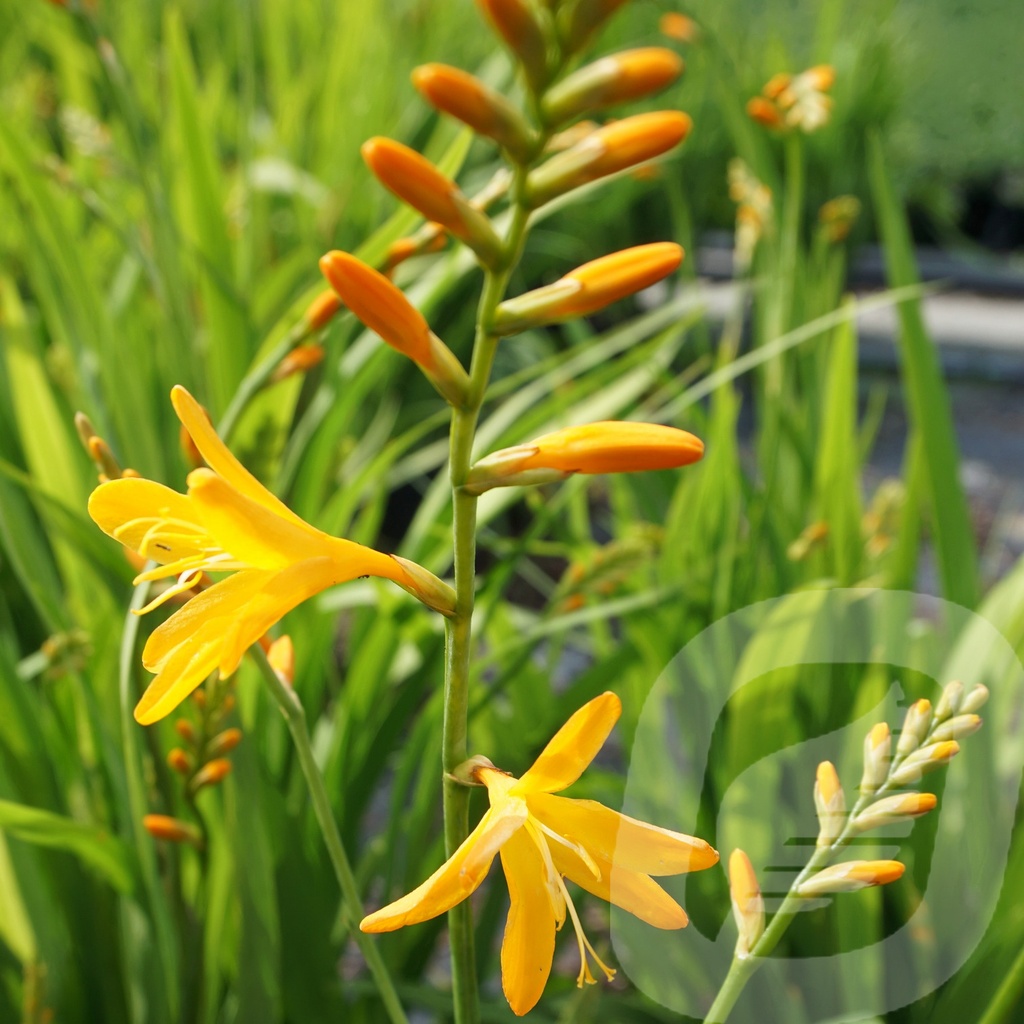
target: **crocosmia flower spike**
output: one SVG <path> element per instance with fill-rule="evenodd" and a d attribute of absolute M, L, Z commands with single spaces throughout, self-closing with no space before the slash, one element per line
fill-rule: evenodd
<path fill-rule="evenodd" d="M 134 712 L 140 724 L 151 724 L 168 714 L 216 669 L 224 678 L 234 672 L 247 648 L 296 605 L 328 587 L 368 574 L 394 581 L 437 609 L 450 614 L 450 589 L 420 567 L 353 542 L 329 536 L 306 523 L 265 488 L 237 460 L 219 438 L 200 405 L 183 387 L 175 387 L 170 396 L 176 412 L 208 466 L 189 473 L 187 495 L 146 479 L 119 479 L 100 485 L 90 496 L 89 513 L 101 529 L 130 549 L 159 564 L 136 577 L 135 584 L 177 576 L 177 581 L 141 611 L 146 612 L 193 588 L 205 573 L 230 573 L 194 597 L 153 632 L 143 651 L 143 665 L 156 674 Z"/>
<path fill-rule="evenodd" d="M 669 876 L 707 868 L 718 862 L 718 853 L 703 840 L 629 818 L 596 802 L 554 795 L 576 781 L 600 749 L 621 713 L 620 699 L 608 691 L 581 707 L 559 731 L 521 779 L 500 771 L 483 758 L 473 759 L 472 778 L 487 789 L 490 807 L 474 831 L 447 862 L 416 890 L 365 918 L 359 927 L 366 932 L 385 932 L 433 918 L 467 898 L 483 881 L 496 855 L 500 855 L 511 899 L 501 953 L 503 990 L 515 1014 L 525 1015 L 539 1000 L 551 970 L 556 934 L 568 915 L 574 926 L 582 962 L 577 984 L 594 983 L 589 957 L 610 980 L 615 972 L 601 961 L 585 935 L 564 878 L 661 930 L 685 927 L 688 915 L 651 876 Z"/>

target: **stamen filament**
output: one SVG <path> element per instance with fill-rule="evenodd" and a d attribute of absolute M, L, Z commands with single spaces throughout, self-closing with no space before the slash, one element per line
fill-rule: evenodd
<path fill-rule="evenodd" d="M 582 988 L 584 984 L 595 984 L 596 980 L 589 968 L 588 953 L 605 975 L 608 981 L 612 981 L 617 971 L 608 967 L 600 958 L 584 934 L 580 920 L 571 898 L 560 875 L 557 875 L 558 886 L 575 929 L 581 957 L 581 969 L 577 979 L 577 987 Z"/>
<path fill-rule="evenodd" d="M 536 821 L 537 826 L 547 836 L 576 854 L 584 863 L 595 879 L 600 880 L 601 876 L 601 870 L 587 850 L 582 846 L 557 833 L 540 821 Z"/>

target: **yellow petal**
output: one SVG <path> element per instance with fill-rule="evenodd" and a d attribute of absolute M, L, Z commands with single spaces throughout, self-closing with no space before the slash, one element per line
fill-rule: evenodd
<path fill-rule="evenodd" d="M 185 388 L 178 385 L 172 389 L 171 398 L 175 411 L 208 465 L 212 469 L 237 490 L 273 513 L 300 525 L 305 525 L 302 520 L 269 491 L 250 473 L 240 463 L 221 440 L 202 408 Z"/>
<path fill-rule="evenodd" d="M 546 793 L 531 793 L 526 797 L 530 812 L 548 827 L 571 842 L 581 846 L 593 857 L 615 863 L 617 867 L 657 876 L 673 875 L 707 868 L 718 862 L 718 853 L 704 840 L 636 820 L 604 806 L 596 801 L 571 799 Z"/>
<path fill-rule="evenodd" d="M 516 791 L 524 795 L 528 792 L 551 792 L 563 789 L 575 782 L 597 754 L 621 714 L 621 701 L 613 692 L 605 692 L 576 711 L 554 736 L 531 767 L 520 779 Z"/>
<path fill-rule="evenodd" d="M 171 712 L 216 669 L 221 643 L 221 635 L 217 622 L 211 622 L 204 628 L 191 634 L 168 657 L 162 669 L 146 690 L 134 711 L 134 716 L 141 725 L 152 724 Z"/>
<path fill-rule="evenodd" d="M 218 582 L 191 599 L 153 631 L 143 650 L 142 662 L 149 671 L 162 672 L 167 661 L 178 647 L 209 624 L 216 623 L 221 641 L 232 619 L 240 614 L 245 605 L 275 573 L 262 570 L 245 570 Z"/>
<path fill-rule="evenodd" d="M 686 913 L 671 896 L 646 874 L 615 866 L 604 858 L 593 858 L 600 870 L 602 877 L 596 878 L 587 864 L 575 853 L 557 843 L 548 843 L 556 870 L 596 896 L 624 909 L 654 927 L 662 929 L 676 929 L 684 927 L 688 920 Z"/>
<path fill-rule="evenodd" d="M 521 1017 L 535 1006 L 544 990 L 552 964 L 555 943 L 556 919 L 550 896 L 544 883 L 545 867 L 540 851 L 526 829 L 514 834 L 502 847 L 500 853 L 511 901 L 501 950 L 502 984 L 505 995 L 514 1013 Z"/>
<path fill-rule="evenodd" d="M 238 560 L 256 568 L 281 568 L 295 562 L 328 554 L 331 538 L 300 521 L 301 525 L 273 513 L 263 505 L 246 496 L 209 469 L 198 469 L 188 475 L 189 494 L 203 525 L 224 551 L 228 551 Z"/>
<path fill-rule="evenodd" d="M 288 612 L 310 597 L 339 582 L 337 564 L 327 557 L 298 563 L 271 575 L 248 601 L 223 635 L 223 643 L 219 665 L 222 676 L 228 676 L 235 671 L 247 649 Z"/>
<path fill-rule="evenodd" d="M 452 857 L 422 884 L 407 895 L 364 918 L 360 925 L 361 931 L 373 933 L 392 931 L 409 924 L 419 923 L 444 913 L 467 897 L 480 885 L 500 847 L 521 828 L 527 817 L 526 806 L 520 801 L 509 801 L 500 812 L 490 809 Z"/>
<path fill-rule="evenodd" d="M 195 515 L 187 497 L 161 484 L 141 478 L 123 478 L 102 484 L 93 491 L 88 502 L 89 515 L 105 533 L 117 539 L 126 546 L 136 551 L 155 519 L 171 519 L 195 522 Z M 123 529 L 127 524 L 132 524 L 129 529 Z"/>

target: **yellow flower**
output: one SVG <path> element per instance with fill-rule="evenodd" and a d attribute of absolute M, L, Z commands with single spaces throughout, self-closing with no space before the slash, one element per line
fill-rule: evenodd
<path fill-rule="evenodd" d="M 160 564 L 136 577 L 135 583 L 177 576 L 177 582 L 141 611 L 149 611 L 192 588 L 205 572 L 233 574 L 197 594 L 152 633 L 143 652 L 143 665 L 156 675 L 134 711 L 140 724 L 149 724 L 167 715 L 217 668 L 223 678 L 235 672 L 246 649 L 296 605 L 328 587 L 369 574 L 395 581 L 438 610 L 447 611 L 444 598 L 449 589 L 420 567 L 347 540 L 331 537 L 306 523 L 266 489 L 233 456 L 216 433 L 201 407 L 184 388 L 174 387 L 171 396 L 176 413 L 208 465 L 189 474 L 187 495 L 142 478 L 113 480 L 98 487 L 89 499 L 89 514 L 106 533 L 140 555 Z"/>
<path fill-rule="evenodd" d="M 711 867 L 719 856 L 705 841 L 629 818 L 594 801 L 571 799 L 554 795 L 577 780 L 603 744 L 622 711 L 618 696 L 608 691 L 580 708 L 552 739 L 530 769 L 518 780 L 480 758 L 473 777 L 487 788 L 490 807 L 475 829 L 449 860 L 416 890 L 365 918 L 359 927 L 365 932 L 385 932 L 433 918 L 467 898 L 482 882 L 496 854 L 500 854 L 511 900 L 501 953 L 503 989 L 513 1011 L 522 1016 L 538 1002 L 551 969 L 556 933 L 569 915 L 576 933 L 582 962 L 577 984 L 594 983 L 587 954 L 610 979 L 615 973 L 602 962 L 586 938 L 563 877 L 660 929 L 677 929 L 687 925 L 686 913 L 652 878 Z"/>

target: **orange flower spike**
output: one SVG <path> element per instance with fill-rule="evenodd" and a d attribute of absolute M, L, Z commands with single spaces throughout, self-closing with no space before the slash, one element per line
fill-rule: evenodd
<path fill-rule="evenodd" d="M 393 140 L 376 136 L 362 145 L 361 152 L 372 172 L 387 189 L 431 221 L 436 221 L 474 250 L 488 267 L 500 263 L 503 255 L 501 243 L 488 218 L 465 197 L 455 184 L 419 153 Z"/>
<path fill-rule="evenodd" d="M 437 109 L 463 122 L 479 134 L 490 138 L 506 149 L 520 162 L 526 162 L 533 156 L 536 148 L 536 137 L 517 109 L 507 100 L 475 77 L 456 68 L 437 63 L 417 67 L 412 74 L 412 82 L 419 92 Z"/>
<path fill-rule="evenodd" d="M 593 260 L 579 267 L 552 284 L 523 294 L 499 304 L 492 329 L 498 334 L 507 335 L 536 326 L 590 314 L 656 283 L 675 271 L 682 262 L 685 251 L 675 243 L 664 242 L 637 246 Z"/>
<path fill-rule="evenodd" d="M 683 60 L 672 51 L 661 47 L 650 47 L 625 51 L 603 58 L 577 71 L 560 82 L 546 93 L 541 104 L 542 114 L 549 125 L 559 124 L 587 111 L 601 109 L 622 102 L 638 99 L 658 92 L 676 80 L 683 71 Z"/>
<path fill-rule="evenodd" d="M 468 375 L 455 356 L 431 331 L 424 317 L 389 279 L 350 254 L 335 250 L 321 258 L 320 267 L 325 276 L 345 304 L 368 328 L 376 333 L 389 345 L 418 364 L 442 395 L 455 406 L 461 405 L 469 384 Z"/>
<path fill-rule="evenodd" d="M 488 20 L 522 64 L 527 80 L 534 92 L 538 92 L 548 82 L 547 43 L 544 31 L 526 0 L 476 0 Z"/>
<path fill-rule="evenodd" d="M 575 146 L 553 157 L 530 174 L 527 183 L 527 197 L 530 205 L 535 208 L 572 189 L 662 155 L 683 141 L 692 129 L 692 121 L 688 115 L 677 111 L 663 111 L 632 116 L 605 126 L 591 133 Z"/>

